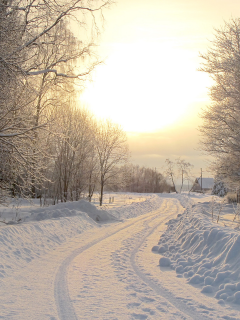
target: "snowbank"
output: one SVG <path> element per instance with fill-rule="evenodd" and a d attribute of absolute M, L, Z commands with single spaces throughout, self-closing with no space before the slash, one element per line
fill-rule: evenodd
<path fill-rule="evenodd" d="M 52 250 L 61 244 L 72 238 L 78 234 L 96 226 L 96 223 L 84 213 L 74 217 L 68 217 L 57 219 L 52 219 L 44 221 L 33 222 L 9 226 L 4 226 L 0 228 L 0 254 L 1 258 L 0 265 L 0 278 L 4 278 L 14 270 L 22 268 L 28 263 Z"/>
<path fill-rule="evenodd" d="M 167 223 L 168 227 L 161 237 L 158 245 L 152 248 L 153 251 L 162 255 L 159 261 L 160 267 L 169 267 L 175 270 L 179 277 L 185 277 L 189 284 L 200 286 L 202 293 L 210 294 L 219 300 L 220 305 L 225 303 L 225 301 L 240 304 L 240 235 L 237 231 L 227 227 L 223 227 L 212 223 L 204 209 L 203 203 L 194 205 L 192 200 L 187 201 L 187 197 L 183 197 L 182 202 L 186 208 L 184 213 L 178 215 L 176 219 L 171 220 Z"/>
<path fill-rule="evenodd" d="M 84 200 L 74 202 L 60 203 L 54 206 L 44 207 L 39 207 L 28 205 L 24 202 L 23 207 L 18 207 L 17 218 L 22 220 L 18 223 L 11 219 L 17 215 L 14 208 L 1 208 L 3 213 L 4 218 L 7 223 L 0 227 L 0 254 L 1 258 L 0 265 L 0 279 L 8 276 L 14 270 L 24 267 L 28 263 L 35 259 L 40 257 L 79 234 L 94 227 L 97 233 L 97 228 L 101 227 L 102 223 L 119 221 L 119 219 L 125 219 L 146 213 L 151 211 L 158 207 L 162 200 L 155 195 L 146 195 L 146 200 L 139 203 L 137 202 L 114 209 L 109 210 L 99 209 L 92 204 Z"/>
<path fill-rule="evenodd" d="M 93 199 L 91 203 L 87 201 L 83 200 L 71 202 L 61 203 L 47 207 L 39 207 L 39 199 L 28 201 L 24 199 L 16 199 L 7 207 L 0 205 L 0 225 L 3 224 L 2 221 L 6 224 L 15 224 L 30 221 L 40 221 L 44 220 L 78 215 L 78 212 L 86 212 L 94 221 L 105 222 L 111 220 L 132 218 L 158 208 L 158 204 L 162 202 L 156 194 L 122 193 L 109 193 L 107 197 L 105 194 L 103 206 L 99 207 L 98 195 L 94 195 Z M 110 203 L 108 203 L 108 196 L 115 200 Z"/>
<path fill-rule="evenodd" d="M 87 215 L 95 221 L 104 222 L 112 220 L 116 220 L 116 218 L 105 210 L 101 210 L 97 209 L 94 205 L 85 200 L 76 201 L 63 203 L 48 207 L 41 207 L 34 210 L 30 215 L 23 219 L 23 221 L 38 221 L 55 218 L 75 216 L 81 214 L 81 212 L 87 213 Z"/>
<path fill-rule="evenodd" d="M 0 254 L 1 258 L 0 265 L 0 278 L 4 278 L 14 269 L 19 268 L 23 268 L 26 264 L 52 250 L 57 246 L 65 242 L 79 234 L 91 228 L 98 227 L 98 222 L 116 221 L 116 218 L 104 210 L 100 210 L 90 203 L 83 200 L 76 202 L 61 203 L 54 206 L 44 207 L 27 207 L 20 211 L 19 215 L 21 224 L 10 220 L 7 225 L 0 228 Z"/>
<path fill-rule="evenodd" d="M 119 219 L 127 219 L 136 217 L 140 215 L 145 214 L 152 211 L 157 210 L 160 206 L 163 200 L 158 194 L 144 194 L 145 200 L 141 202 L 135 202 L 129 205 L 124 205 L 120 207 L 109 210 L 108 211 L 109 213 Z M 139 193 L 135 195 L 139 196 Z"/>

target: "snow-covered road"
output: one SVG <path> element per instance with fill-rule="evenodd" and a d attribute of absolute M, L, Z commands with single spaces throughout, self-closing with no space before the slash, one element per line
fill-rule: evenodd
<path fill-rule="evenodd" d="M 168 219 L 170 215 L 176 214 L 178 210 L 178 205 L 165 200 L 160 209 L 149 214 L 144 215 L 124 223 L 117 227 L 111 228 L 111 232 L 105 232 L 103 237 L 96 242 L 86 246 L 70 255 L 68 276 L 69 292 L 64 293 L 65 301 L 62 295 L 57 298 L 57 302 L 60 319 L 143 319 L 161 317 L 161 302 L 158 298 L 162 300 L 161 296 L 165 292 L 160 290 L 155 291 L 155 285 L 149 280 L 141 269 L 136 261 L 136 257 L 149 236 Z M 71 303 L 75 312 L 69 316 L 65 311 L 70 310 Z M 62 277 L 60 271 L 58 278 L 60 285 L 66 281 L 61 281 Z"/>
<path fill-rule="evenodd" d="M 133 209 L 137 207 L 139 214 L 141 210 L 137 203 L 122 210 L 128 215 L 131 210 L 133 218 L 124 220 L 91 225 L 90 220 L 83 216 L 84 225 L 83 232 L 75 232 L 72 226 L 68 226 L 68 232 L 74 234 L 63 241 L 57 234 L 57 229 L 54 238 L 58 237 L 58 245 L 50 246 L 43 255 L 39 249 L 36 257 L 22 267 L 15 268 L 9 263 L 4 265 L 6 272 L 9 265 L 11 272 L 2 278 L 0 285 L 0 319 L 47 319 L 51 320 L 100 319 L 230 319 L 240 319 L 240 312 L 237 305 L 233 310 L 231 305 L 220 305 L 217 300 L 211 295 L 201 293 L 198 287 L 187 284 L 184 278 L 176 277 L 176 271 L 159 266 L 159 255 L 152 252 L 152 248 L 167 229 L 166 222 L 185 212 L 176 196 L 166 196 L 151 199 L 151 210 L 144 214 L 135 215 Z M 50 226 L 43 222 L 31 222 L 29 226 L 39 227 L 39 234 L 43 236 L 42 247 L 53 240 L 49 237 L 46 241 L 45 228 Z M 12 234 L 20 234 L 23 226 L 3 227 L 12 229 Z M 15 255 L 16 261 L 20 261 L 23 254 L 20 249 Z M 24 252 L 31 249 L 26 243 Z M 142 208 L 146 209 L 147 205 L 143 203 Z M 115 215 L 120 215 L 121 209 Z M 36 232 L 36 242 L 39 236 Z M 69 221 L 64 219 L 65 225 Z M 76 218 L 71 217 L 71 222 Z"/>

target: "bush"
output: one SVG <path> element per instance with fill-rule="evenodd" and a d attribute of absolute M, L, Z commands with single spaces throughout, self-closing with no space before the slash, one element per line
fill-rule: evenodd
<path fill-rule="evenodd" d="M 221 181 L 216 181 L 215 180 L 214 185 L 212 189 L 212 193 L 210 194 L 215 195 L 216 195 L 220 197 L 224 197 L 227 193 L 227 188 L 225 187 L 223 182 Z"/>
<path fill-rule="evenodd" d="M 227 193 L 227 197 L 225 198 L 227 198 L 227 202 L 230 203 L 237 203 L 237 193 L 232 192 L 228 192 L 230 193 Z"/>

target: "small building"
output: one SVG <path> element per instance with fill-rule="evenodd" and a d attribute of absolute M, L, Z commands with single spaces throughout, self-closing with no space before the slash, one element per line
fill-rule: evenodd
<path fill-rule="evenodd" d="M 205 192 L 209 190 L 212 190 L 214 183 L 214 178 L 203 178 L 199 177 L 201 178 L 196 178 L 196 179 L 191 189 L 191 191 L 196 192 L 201 192 L 201 191 Z"/>

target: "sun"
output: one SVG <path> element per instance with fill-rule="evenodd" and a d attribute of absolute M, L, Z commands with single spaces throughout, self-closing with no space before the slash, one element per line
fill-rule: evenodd
<path fill-rule="evenodd" d="M 98 67 L 93 82 L 89 84 L 80 99 L 89 105 L 90 108 L 97 117 L 105 118 L 109 118 L 122 125 L 123 129 L 129 132 L 148 132 L 155 131 L 174 124 L 187 113 L 192 102 L 199 100 L 202 93 L 199 88 L 203 88 L 201 82 L 205 80 L 200 77 L 196 70 L 196 65 L 191 52 L 166 44 L 155 44 L 144 42 L 142 43 L 115 44 L 111 53 L 103 66 Z"/>

